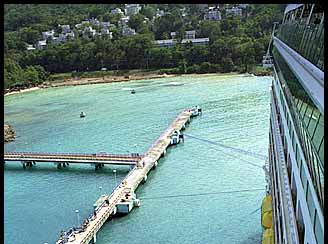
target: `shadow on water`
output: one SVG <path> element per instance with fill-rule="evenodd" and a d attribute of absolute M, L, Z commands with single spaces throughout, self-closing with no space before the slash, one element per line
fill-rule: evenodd
<path fill-rule="evenodd" d="M 245 239 L 241 240 L 240 244 L 261 244 L 262 242 L 262 233 L 258 231 L 256 232 L 251 234 L 245 237 Z"/>

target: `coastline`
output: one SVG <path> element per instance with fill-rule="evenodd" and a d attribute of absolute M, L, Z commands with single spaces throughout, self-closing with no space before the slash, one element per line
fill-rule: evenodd
<path fill-rule="evenodd" d="M 193 74 L 159 74 L 155 72 L 148 74 L 142 73 L 134 75 L 119 75 L 121 76 L 114 75 L 110 75 L 102 77 L 86 78 L 72 78 L 62 81 L 55 82 L 51 82 L 47 81 L 40 85 L 30 88 L 22 89 L 18 91 L 10 91 L 4 94 L 4 96 L 9 96 L 15 94 L 23 93 L 37 90 L 41 89 L 54 87 L 73 86 L 84 85 L 97 84 L 101 84 L 119 82 L 126 82 L 135 80 L 150 79 L 164 78 L 181 76 L 190 75 L 223 75 L 234 74 L 256 76 L 261 76 L 270 75 L 267 73 L 263 74 L 245 73 L 239 73 L 235 72 L 227 73 L 207 73 L 201 74 L 197 73 Z"/>
<path fill-rule="evenodd" d="M 18 91 L 10 91 L 4 94 L 4 96 L 8 96 L 21 93 L 33 91 L 41 89 L 54 87 L 71 86 L 85 85 L 94 84 L 102 84 L 107 83 L 122 82 L 126 82 L 134 80 L 150 79 L 163 78 L 179 76 L 176 74 L 148 74 L 144 75 L 140 74 L 142 75 L 133 75 L 111 76 L 107 76 L 103 77 L 91 78 L 69 79 L 65 81 L 54 82 L 52 83 L 48 82 L 44 82 L 44 83 L 35 87 L 30 88 L 22 89 Z"/>

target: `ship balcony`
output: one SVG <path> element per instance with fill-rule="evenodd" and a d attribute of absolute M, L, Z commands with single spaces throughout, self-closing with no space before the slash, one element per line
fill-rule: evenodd
<path fill-rule="evenodd" d="M 280 26 L 278 32 L 276 36 L 278 38 L 299 54 L 321 70 L 324 71 L 324 28 L 323 24 L 304 24 L 295 22 L 293 23 L 285 23 Z"/>

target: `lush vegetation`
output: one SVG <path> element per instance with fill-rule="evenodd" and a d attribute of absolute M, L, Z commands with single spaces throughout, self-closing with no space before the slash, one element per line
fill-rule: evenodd
<path fill-rule="evenodd" d="M 117 7 L 124 8 L 121 4 L 79 4 L 63 5 L 43 4 L 5 5 L 4 18 L 4 51 L 5 55 L 4 66 L 4 76 L 5 88 L 16 86 L 26 86 L 40 83 L 47 79 L 49 74 L 76 72 L 96 71 L 104 67 L 110 70 L 117 69 L 160 69 L 164 72 L 173 73 L 196 73 L 237 71 L 242 72 L 250 71 L 256 64 L 260 63 L 269 42 L 273 21 L 281 21 L 284 5 L 249 5 L 247 9 L 247 18 L 233 17 L 224 17 L 219 21 L 204 21 L 202 11 L 197 5 L 189 4 L 151 4 L 143 5 L 139 13 L 131 17 L 128 25 L 139 33 L 135 36 L 123 37 L 119 28 L 111 28 L 113 39 L 103 36 L 99 36 L 91 39 L 87 37 L 78 37 L 65 43 L 57 45 L 49 43 L 44 50 L 26 50 L 26 44 L 33 44 L 41 39 L 41 32 L 53 29 L 58 33 L 58 24 L 67 24 L 73 26 L 88 18 L 96 17 L 99 21 L 109 21 L 117 26 L 120 16 L 111 14 L 110 10 Z M 185 30 L 196 30 L 196 37 L 210 37 L 210 43 L 206 46 L 194 46 L 190 43 L 183 45 L 177 45 L 171 48 L 159 48 L 153 45 L 154 39 L 169 39 L 171 31 L 176 31 L 178 39 L 182 40 Z M 157 8 L 163 10 L 167 14 L 153 19 Z M 184 17 L 181 10 L 184 6 L 186 15 Z"/>

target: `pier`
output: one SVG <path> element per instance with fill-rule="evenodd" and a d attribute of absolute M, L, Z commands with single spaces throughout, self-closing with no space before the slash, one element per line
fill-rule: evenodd
<path fill-rule="evenodd" d="M 135 153 L 127 155 L 112 154 L 102 153 L 91 154 L 75 153 L 45 153 L 23 152 L 5 152 L 4 155 L 4 162 L 20 161 L 24 168 L 31 167 L 37 163 L 35 162 L 41 163 L 52 162 L 56 164 L 59 169 L 61 166 L 65 167 L 69 165 L 69 163 L 88 164 L 94 164 L 96 169 L 103 167 L 105 164 L 124 165 L 136 165 L 137 162 L 140 161 L 143 156 Z"/>
<path fill-rule="evenodd" d="M 84 220 L 82 226 L 71 228 L 69 231 L 61 233 L 60 239 L 55 244 L 62 244 L 66 243 L 75 244 L 87 244 L 91 242 L 96 243 L 96 235 L 99 230 L 106 221 L 108 219 L 117 214 L 126 214 L 130 212 L 134 206 L 140 207 L 140 201 L 136 196 L 135 191 L 140 184 L 146 182 L 149 171 L 157 166 L 159 158 L 165 156 L 167 148 L 171 145 L 177 144 L 183 140 L 183 135 L 180 131 L 184 130 L 191 120 L 191 118 L 201 114 L 201 108 L 197 107 L 182 111 L 171 124 L 150 147 L 127 175 L 105 200 L 100 204 L 88 218 Z"/>

